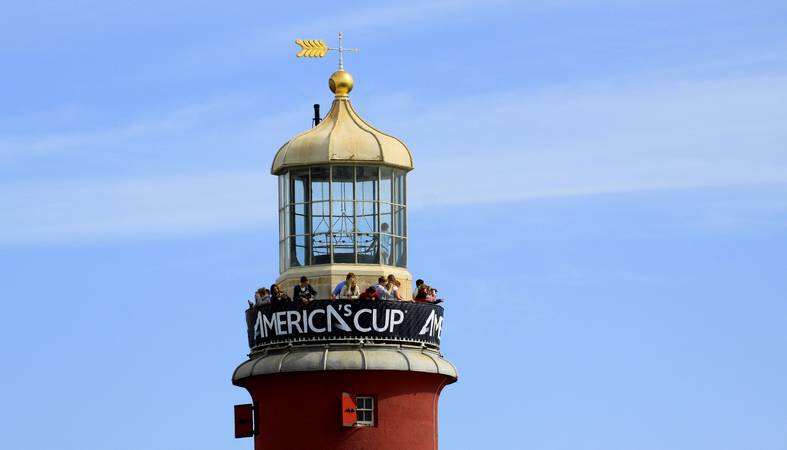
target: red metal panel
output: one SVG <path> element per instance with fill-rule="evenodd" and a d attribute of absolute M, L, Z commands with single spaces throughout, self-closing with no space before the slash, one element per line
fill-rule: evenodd
<path fill-rule="evenodd" d="M 253 405 L 251 404 L 234 405 L 235 431 L 235 438 L 245 438 L 254 436 L 253 411 Z"/>
<path fill-rule="evenodd" d="M 342 416 L 342 425 L 345 427 L 352 427 L 356 425 L 357 417 L 356 413 L 356 409 L 357 405 L 355 396 L 348 393 L 342 393 L 342 408 L 341 412 Z"/>

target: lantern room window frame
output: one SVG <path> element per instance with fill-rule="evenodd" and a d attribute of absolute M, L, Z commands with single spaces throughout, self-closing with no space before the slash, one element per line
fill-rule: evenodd
<path fill-rule="evenodd" d="M 279 188 L 280 272 L 296 267 L 341 263 L 383 265 L 407 268 L 407 194 L 406 171 L 385 166 L 340 164 L 293 168 L 278 177 Z"/>

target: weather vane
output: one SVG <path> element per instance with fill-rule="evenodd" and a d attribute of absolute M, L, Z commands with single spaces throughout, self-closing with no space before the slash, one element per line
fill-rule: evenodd
<path fill-rule="evenodd" d="M 337 51 L 339 55 L 339 71 L 343 70 L 343 53 L 347 51 L 351 51 L 357 54 L 360 50 L 357 48 L 344 48 L 342 41 L 342 33 L 338 32 L 338 38 L 339 44 L 338 48 L 331 48 L 327 46 L 323 40 L 304 40 L 298 39 L 294 42 L 301 47 L 301 49 L 296 56 L 300 58 L 303 57 L 324 57 L 328 51 Z"/>

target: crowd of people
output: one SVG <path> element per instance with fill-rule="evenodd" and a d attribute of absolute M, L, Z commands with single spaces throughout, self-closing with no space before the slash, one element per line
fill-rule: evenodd
<path fill-rule="evenodd" d="M 361 290 L 355 274 L 351 272 L 346 275 L 345 281 L 339 282 L 331 292 L 330 299 L 357 300 L 411 301 L 427 303 L 442 303 L 442 299 L 437 298 L 437 289 L 427 285 L 422 279 L 418 279 L 411 300 L 406 300 L 400 291 L 401 283 L 393 274 L 378 277 L 378 283 Z M 259 307 L 266 305 L 277 305 L 291 302 L 300 303 L 306 305 L 318 298 L 318 292 L 312 286 L 306 276 L 302 276 L 298 285 L 294 286 L 292 296 L 287 295 L 276 283 L 272 284 L 269 289 L 264 287 L 257 290 L 254 296 L 254 302 L 249 301 L 249 306 Z"/>

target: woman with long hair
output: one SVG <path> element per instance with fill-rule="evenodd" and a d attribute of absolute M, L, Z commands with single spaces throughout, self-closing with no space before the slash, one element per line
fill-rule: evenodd
<path fill-rule="evenodd" d="M 355 277 L 351 277 L 353 278 L 348 278 L 346 284 L 342 288 L 339 295 L 339 299 L 358 299 L 361 293 L 360 289 L 358 285 Z"/>
<path fill-rule="evenodd" d="M 402 301 L 403 299 L 399 290 L 400 283 L 393 274 L 389 274 L 387 278 L 387 282 L 385 286 L 386 290 L 392 295 L 394 300 Z"/>
<path fill-rule="evenodd" d="M 272 304 L 277 305 L 286 303 L 291 301 L 291 298 L 283 291 L 282 291 L 278 285 L 274 283 L 270 288 L 270 293 Z"/>

